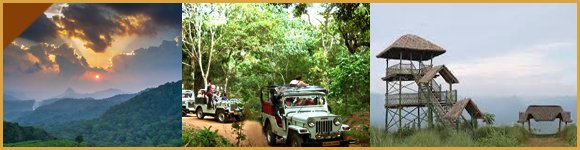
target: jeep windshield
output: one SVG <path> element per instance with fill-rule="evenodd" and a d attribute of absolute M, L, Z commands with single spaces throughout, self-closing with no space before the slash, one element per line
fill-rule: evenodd
<path fill-rule="evenodd" d="M 296 96 L 287 96 L 283 98 L 284 105 L 287 107 L 295 107 L 314 106 L 320 106 L 324 105 L 325 99 L 324 95 L 298 95 Z"/>
<path fill-rule="evenodd" d="M 183 90 L 182 93 L 182 98 L 192 98 L 193 96 L 193 92 L 188 90 Z"/>

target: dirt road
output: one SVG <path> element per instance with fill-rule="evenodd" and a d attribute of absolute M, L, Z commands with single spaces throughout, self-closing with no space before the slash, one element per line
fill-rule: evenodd
<path fill-rule="evenodd" d="M 212 131 L 217 129 L 219 134 L 229 139 L 231 143 L 236 144 L 235 135 L 231 123 L 221 123 L 215 120 L 212 116 L 207 116 L 201 120 L 196 118 L 194 114 L 190 114 L 187 116 L 182 118 L 182 122 L 184 126 L 195 128 L 202 128 L 212 126 Z M 242 146 L 253 147 L 267 147 L 268 145 L 265 140 L 265 138 L 261 130 L 261 126 L 259 122 L 255 121 L 244 121 L 243 131 L 246 135 L 246 140 L 242 142 Z"/>
<path fill-rule="evenodd" d="M 533 147 L 562 147 L 567 146 L 566 142 L 564 141 L 560 138 L 554 135 L 550 135 L 552 136 L 533 136 L 528 139 L 526 146 Z"/>

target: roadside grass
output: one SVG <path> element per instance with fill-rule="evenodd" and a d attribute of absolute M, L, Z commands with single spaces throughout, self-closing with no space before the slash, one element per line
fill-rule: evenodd
<path fill-rule="evenodd" d="M 487 126 L 476 129 L 475 131 L 465 130 L 456 131 L 448 128 L 438 127 L 426 129 L 417 129 L 405 128 L 394 133 L 388 133 L 383 129 L 375 128 L 371 128 L 371 146 L 376 147 L 404 147 L 408 146 L 427 147 L 450 147 L 459 146 L 463 147 L 482 146 L 503 147 L 522 146 L 530 135 L 524 128 L 517 126 L 502 126 L 498 127 L 488 126 Z"/>
<path fill-rule="evenodd" d="M 576 147 L 577 143 L 577 129 L 576 125 L 572 124 L 567 126 L 561 131 L 557 134 L 558 136 L 559 137 L 566 141 L 569 146 Z"/>
<path fill-rule="evenodd" d="M 76 142 L 71 140 L 65 140 L 59 139 L 61 140 L 48 140 L 44 141 L 38 140 L 26 141 L 14 143 L 4 143 L 4 147 L 71 147 L 82 146 L 84 145 L 80 145 Z"/>
<path fill-rule="evenodd" d="M 189 128 L 184 127 L 182 130 L 182 140 L 183 146 L 188 147 L 229 147 L 233 146 L 226 138 L 220 135 L 219 135 L 217 130 L 212 130 L 210 125 L 209 127 L 204 127 L 203 129 Z"/>

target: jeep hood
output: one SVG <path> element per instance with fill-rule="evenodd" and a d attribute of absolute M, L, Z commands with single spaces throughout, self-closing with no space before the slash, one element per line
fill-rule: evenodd
<path fill-rule="evenodd" d="M 322 112 L 301 112 L 297 113 L 289 113 L 287 118 L 296 119 L 296 121 L 301 121 L 306 122 L 307 119 L 310 118 L 330 117 L 336 117 L 339 115 L 330 114 L 332 113 Z"/>

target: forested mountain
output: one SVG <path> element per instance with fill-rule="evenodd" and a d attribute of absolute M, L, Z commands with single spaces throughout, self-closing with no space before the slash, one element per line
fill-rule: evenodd
<path fill-rule="evenodd" d="M 31 113 L 33 109 L 32 109 L 34 102 L 34 100 L 4 100 L 3 109 L 4 116 L 4 120 L 11 121 L 12 121 L 26 114 Z"/>
<path fill-rule="evenodd" d="M 136 94 L 121 94 L 106 99 L 96 100 L 92 98 L 76 99 L 68 98 L 60 99 L 50 104 L 38 107 L 32 112 L 24 115 L 15 120 L 17 122 L 24 125 L 47 125 L 70 122 L 80 120 L 88 120 L 93 119 L 98 117 L 106 111 L 111 107 L 115 105 L 119 104 L 132 98 Z"/>
<path fill-rule="evenodd" d="M 85 121 L 80 121 L 49 127 L 49 132 L 58 134 L 68 138 L 74 137 L 79 134 L 83 136 L 85 140 L 84 144 L 91 146 L 177 146 L 181 145 L 181 109 L 179 104 L 181 103 L 181 81 L 167 83 L 156 88 L 148 89 L 144 92 L 141 92 L 127 101 L 112 107 L 98 118 Z"/>
<path fill-rule="evenodd" d="M 34 100 L 22 100 L 15 97 L 11 96 L 5 94 L 3 97 L 3 108 L 4 120 L 11 121 L 12 121 L 23 115 L 27 113 L 30 113 L 33 109 Z"/>
<path fill-rule="evenodd" d="M 3 143 L 11 143 L 24 141 L 35 140 L 47 140 L 54 139 L 56 138 L 50 135 L 45 131 L 44 130 L 32 127 L 25 127 L 21 126 L 17 123 L 15 123 L 3 121 Z"/>

